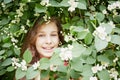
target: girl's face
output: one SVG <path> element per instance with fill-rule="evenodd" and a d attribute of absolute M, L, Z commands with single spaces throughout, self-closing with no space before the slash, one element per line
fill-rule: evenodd
<path fill-rule="evenodd" d="M 48 58 L 52 56 L 54 49 L 58 47 L 59 42 L 59 38 L 58 31 L 56 24 L 52 22 L 51 22 L 47 24 L 43 24 L 40 28 L 37 39 L 36 40 L 36 44 L 35 42 L 36 48 L 41 58 L 42 57 L 47 57 Z"/>

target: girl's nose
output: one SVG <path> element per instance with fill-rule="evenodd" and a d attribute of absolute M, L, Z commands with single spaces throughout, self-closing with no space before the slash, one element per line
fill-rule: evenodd
<path fill-rule="evenodd" d="M 47 36 L 46 41 L 47 44 L 51 44 L 52 42 L 51 37 L 49 36 Z"/>

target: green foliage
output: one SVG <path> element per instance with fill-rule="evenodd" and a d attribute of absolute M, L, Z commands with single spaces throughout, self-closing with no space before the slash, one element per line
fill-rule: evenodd
<path fill-rule="evenodd" d="M 82 77 L 82 80 L 89 80 L 94 77 L 98 79 L 99 80 L 116 80 L 120 78 L 120 23 L 120 5 L 119 7 L 120 1 L 118 0 L 112 0 L 114 1 L 108 0 L 76 0 L 74 1 L 78 3 L 71 2 L 73 3 L 67 2 L 71 0 L 49 0 L 49 3 L 40 3 L 44 0 L 0 0 L 0 55 L 0 79 L 3 80 L 11 80 L 15 77 L 18 79 L 25 77 L 28 79 L 32 79 L 33 78 L 40 73 L 41 78 L 44 78 L 49 75 L 51 80 L 54 80 L 53 75 L 56 74 L 58 79 L 54 79 L 56 80 L 67 80 L 70 78 L 74 78 L 75 80 L 79 77 Z M 27 49 L 23 55 L 23 59 L 20 56 L 21 51 L 20 53 L 21 46 L 23 42 L 24 37 L 29 28 L 33 26 L 34 22 L 39 15 L 42 15 L 40 14 L 44 14 L 48 16 L 55 16 L 59 17 L 63 28 L 63 34 L 65 37 L 66 42 L 62 46 L 57 49 L 56 49 L 54 54 L 50 59 L 46 58 L 43 58 L 39 60 L 40 65 L 35 70 L 33 66 L 28 63 L 30 63 L 32 59 L 32 55 L 30 51 L 28 50 Z M 74 47 L 68 51 L 70 52 L 68 53 L 72 53 L 72 57 L 68 61 L 62 60 L 60 56 L 61 52 L 61 48 L 66 48 L 70 47 L 67 45 L 71 45 Z M 15 57 L 19 59 L 18 64 L 15 64 L 12 59 Z M 93 68 L 95 67 L 97 68 L 97 72 L 95 74 Z M 25 61 L 24 63 L 20 62 L 24 59 Z M 25 70 L 21 68 L 21 67 L 25 68 Z M 110 75 L 114 75 L 115 76 L 110 76 Z M 52 69 L 51 67 L 52 64 Z"/>
<path fill-rule="evenodd" d="M 32 52 L 31 54 L 30 50 L 27 49 L 24 53 L 23 55 L 23 59 L 28 63 L 30 63 L 32 59 Z"/>

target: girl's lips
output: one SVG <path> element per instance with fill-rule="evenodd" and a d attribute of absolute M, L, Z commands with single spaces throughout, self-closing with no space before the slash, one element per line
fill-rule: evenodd
<path fill-rule="evenodd" d="M 53 52 L 54 47 L 43 47 L 43 49 L 47 52 Z"/>

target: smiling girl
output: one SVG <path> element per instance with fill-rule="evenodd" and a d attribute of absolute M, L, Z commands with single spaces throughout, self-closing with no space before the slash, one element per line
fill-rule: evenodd
<path fill-rule="evenodd" d="M 39 18 L 38 18 L 31 29 L 28 32 L 23 43 L 23 45 L 21 49 L 21 55 L 22 57 L 26 49 L 29 49 L 31 52 L 33 57 L 31 63 L 32 64 L 36 62 L 42 58 L 49 58 L 53 55 L 54 49 L 58 47 L 60 43 L 63 43 L 64 41 L 64 39 L 61 32 L 62 30 L 62 28 L 60 22 L 56 19 L 58 18 L 52 17 L 46 21 L 44 20 L 43 16 Z M 33 80 L 40 80 L 40 76 L 39 75 Z M 22 79 L 20 80 L 27 80 L 24 78 Z M 43 80 L 47 80 L 49 79 L 45 79 Z"/>

